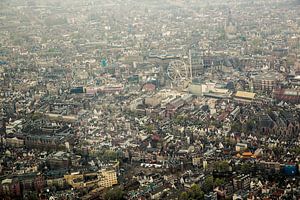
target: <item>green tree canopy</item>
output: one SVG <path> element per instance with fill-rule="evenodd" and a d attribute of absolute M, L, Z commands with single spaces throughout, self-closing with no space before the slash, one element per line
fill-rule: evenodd
<path fill-rule="evenodd" d="M 225 184 L 225 180 L 224 179 L 216 178 L 214 185 L 216 186 L 220 186 L 224 184 Z"/>
<path fill-rule="evenodd" d="M 187 192 L 182 192 L 179 199 L 184 200 L 188 200 L 189 198 L 189 196 Z"/>
<path fill-rule="evenodd" d="M 240 132 L 242 129 L 242 124 L 239 122 L 233 122 L 231 126 L 231 131 L 234 132 Z"/>
<path fill-rule="evenodd" d="M 153 132 L 154 126 L 153 124 L 148 124 L 150 125 L 146 125 L 145 128 L 146 132 L 150 134 L 151 133 Z"/>
<path fill-rule="evenodd" d="M 179 198 L 181 200 L 200 200 L 204 199 L 204 192 L 203 192 L 198 184 L 193 184 L 191 188 L 187 191 L 186 192 L 182 192 Z"/>
<path fill-rule="evenodd" d="M 241 169 L 242 173 L 249 173 L 251 169 L 251 164 L 249 163 L 245 163 L 241 165 Z"/>
<path fill-rule="evenodd" d="M 115 151 L 109 150 L 105 150 L 102 157 L 104 160 L 115 160 L 117 157 L 117 153 Z"/>
<path fill-rule="evenodd" d="M 111 190 L 107 191 L 104 197 L 105 200 L 125 200 L 124 195 L 124 191 L 120 188 L 112 188 L 114 189 L 109 189 Z"/>
<path fill-rule="evenodd" d="M 214 181 L 213 176 L 210 176 L 206 177 L 206 178 L 204 182 L 203 187 L 204 192 L 208 192 L 212 190 L 214 186 Z"/>
<path fill-rule="evenodd" d="M 218 161 L 220 162 L 216 162 L 214 166 L 214 169 L 218 171 L 219 172 L 224 172 L 229 171 L 229 167 L 230 167 L 228 162 L 226 161 Z"/>

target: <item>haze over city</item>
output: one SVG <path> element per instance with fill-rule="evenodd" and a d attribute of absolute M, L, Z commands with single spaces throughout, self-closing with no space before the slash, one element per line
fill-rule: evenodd
<path fill-rule="evenodd" d="M 146 200 L 150 199 L 191 200 L 272 200 L 300 200 L 300 180 L 299 176 L 300 156 L 300 0 L 0 0 L 0 199 L 7 200 Z"/>

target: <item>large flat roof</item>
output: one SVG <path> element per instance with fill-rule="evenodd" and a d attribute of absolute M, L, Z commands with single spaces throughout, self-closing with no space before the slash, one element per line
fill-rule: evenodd
<path fill-rule="evenodd" d="M 237 94 L 236 92 L 235 97 L 241 98 L 254 99 L 254 98 L 256 94 L 256 93 L 241 91 L 237 91 Z"/>

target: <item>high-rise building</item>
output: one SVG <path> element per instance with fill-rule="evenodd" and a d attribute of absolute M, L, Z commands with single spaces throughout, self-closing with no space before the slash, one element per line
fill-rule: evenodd
<path fill-rule="evenodd" d="M 99 182 L 98 181 L 98 185 L 104 187 L 104 188 L 113 186 L 114 185 L 118 184 L 117 175 L 115 170 L 102 170 L 100 173 L 101 178 Z"/>
<path fill-rule="evenodd" d="M 190 50 L 189 52 L 190 64 L 190 76 L 194 78 L 194 77 L 198 77 L 202 75 L 204 73 L 204 69 L 203 56 L 201 51 L 194 50 Z"/>
<path fill-rule="evenodd" d="M 251 180 L 249 175 L 241 175 L 237 176 L 237 177 L 233 179 L 233 183 L 234 187 L 235 190 L 248 189 L 250 188 L 250 184 Z"/>

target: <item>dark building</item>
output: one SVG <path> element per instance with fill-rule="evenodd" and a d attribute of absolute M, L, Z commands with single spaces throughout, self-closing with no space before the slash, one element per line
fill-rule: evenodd
<path fill-rule="evenodd" d="M 60 151 L 54 154 L 47 160 L 47 164 L 50 169 L 68 169 L 71 165 L 71 160 L 69 154 L 65 152 Z"/>
<path fill-rule="evenodd" d="M 259 118 L 259 127 L 263 130 L 269 130 L 273 128 L 276 124 L 268 114 L 264 114 L 266 115 L 261 115 Z"/>
<path fill-rule="evenodd" d="M 278 89 L 273 93 L 275 98 L 276 99 L 279 101 L 282 101 L 292 103 L 300 103 L 300 90 L 294 89 Z"/>
<path fill-rule="evenodd" d="M 45 180 L 43 176 L 42 175 L 38 175 L 35 173 L 31 173 L 33 174 L 26 174 L 18 176 L 18 180 L 20 184 L 22 192 L 23 191 L 38 191 L 36 192 L 42 191 L 45 185 Z"/>
<path fill-rule="evenodd" d="M 27 135 L 25 139 L 25 146 L 29 148 L 46 149 L 61 150 L 66 148 L 64 141 L 67 141 L 66 138 L 61 137 L 59 136 L 41 135 Z M 63 139 L 63 141 L 61 140 Z"/>
<path fill-rule="evenodd" d="M 190 68 L 191 72 L 190 72 L 192 77 L 197 77 L 201 76 L 204 72 L 204 66 L 202 53 L 199 51 L 194 50 L 190 50 L 189 54 L 190 60 Z"/>
<path fill-rule="evenodd" d="M 2 197 L 4 199 L 9 197 L 14 199 L 20 197 L 21 195 L 21 189 L 19 181 L 17 179 L 13 178 L 14 179 L 5 179 L 1 181 L 0 188 L 0 197 Z"/>
<path fill-rule="evenodd" d="M 250 175 L 241 175 L 237 176 L 237 177 L 233 179 L 233 185 L 235 190 L 243 190 L 248 189 L 250 188 L 250 184 L 251 180 L 250 179 Z"/>

